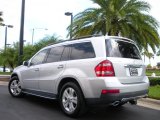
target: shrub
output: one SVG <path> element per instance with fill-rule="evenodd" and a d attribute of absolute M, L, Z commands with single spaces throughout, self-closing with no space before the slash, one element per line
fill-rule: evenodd
<path fill-rule="evenodd" d="M 146 75 L 149 76 L 151 76 L 153 72 L 154 74 L 155 72 L 156 76 L 160 76 L 160 69 L 152 70 L 154 69 L 147 69 L 146 71 Z"/>
<path fill-rule="evenodd" d="M 151 86 L 160 85 L 160 77 L 149 77 L 150 83 Z"/>
<path fill-rule="evenodd" d="M 152 68 L 151 64 L 149 64 L 148 63 L 147 68 L 151 69 L 149 68 Z"/>

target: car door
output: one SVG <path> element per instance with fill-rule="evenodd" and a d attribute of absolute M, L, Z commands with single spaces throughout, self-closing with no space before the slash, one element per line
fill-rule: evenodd
<path fill-rule="evenodd" d="M 43 50 L 39 52 L 29 61 L 29 65 L 26 69 L 21 72 L 22 77 L 22 81 L 25 89 L 36 90 L 38 90 L 39 89 L 38 84 L 39 76 L 40 78 L 39 71 L 40 67 L 43 63 L 48 51 L 48 49 L 44 49 L 46 50 Z"/>
<path fill-rule="evenodd" d="M 55 83 L 58 78 L 62 75 L 66 65 L 66 60 L 68 60 L 69 50 L 69 46 L 57 46 L 59 47 L 55 47 L 51 48 L 51 49 L 48 56 L 46 60 L 46 63 L 40 66 L 40 73 L 39 86 L 40 90 L 44 92 L 55 93 L 56 89 L 55 91 Z"/>

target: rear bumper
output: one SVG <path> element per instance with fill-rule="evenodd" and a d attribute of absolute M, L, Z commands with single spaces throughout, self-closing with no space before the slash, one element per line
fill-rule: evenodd
<path fill-rule="evenodd" d="M 99 98 L 103 97 L 101 95 L 102 90 L 111 90 L 118 89 L 120 91 L 120 95 L 116 95 L 118 96 L 129 95 L 127 94 L 132 95 L 137 92 L 138 95 L 139 92 L 138 91 L 143 91 L 148 90 L 149 86 L 149 81 L 147 76 L 145 76 L 140 79 L 142 79 L 141 82 L 135 83 L 128 83 L 122 84 L 117 77 L 102 77 L 96 78 L 98 77 L 85 79 L 84 78 L 79 81 L 86 81 L 81 83 L 82 90 L 86 99 Z M 111 96 L 107 94 L 106 96 Z"/>
<path fill-rule="evenodd" d="M 86 100 L 87 104 L 92 105 L 99 105 L 106 104 L 110 104 L 116 101 L 121 101 L 126 102 L 132 100 L 138 99 L 144 97 L 146 97 L 148 93 L 148 90 L 142 90 L 144 91 L 139 91 L 126 93 L 110 94 L 103 94 L 99 97 L 101 98 L 87 98 Z"/>

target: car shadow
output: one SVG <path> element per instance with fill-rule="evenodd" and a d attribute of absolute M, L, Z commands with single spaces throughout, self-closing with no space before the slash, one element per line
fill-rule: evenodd
<path fill-rule="evenodd" d="M 90 107 L 87 113 L 81 117 L 77 118 L 73 118 L 75 119 L 82 120 L 117 120 L 140 120 L 144 119 L 151 116 L 150 115 L 145 113 L 150 113 L 154 111 L 157 112 L 156 110 L 146 108 L 135 105 L 126 104 L 126 105 L 119 107 Z M 74 119 L 68 117 L 63 114 L 60 108 L 59 102 L 55 100 L 53 100 L 42 98 L 37 97 L 28 95 L 26 95 L 24 99 L 26 101 L 35 106 L 35 105 L 43 109 L 48 110 L 57 115 L 62 116 L 60 117 L 66 120 L 69 120 Z"/>
<path fill-rule="evenodd" d="M 105 117 L 113 118 L 115 115 L 116 113 L 116 116 L 121 114 L 122 113 L 126 111 L 125 108 L 125 107 L 114 108 L 112 107 L 99 107 L 95 106 L 97 107 L 89 107 L 89 109 L 87 113 L 83 116 L 77 119 L 82 119 L 82 120 L 86 118 L 88 119 L 86 120 L 93 119 L 91 120 L 95 119 L 96 120 L 100 118 L 98 117 L 104 118 L 102 117 L 107 118 Z M 59 103 L 57 100 L 53 100 L 49 99 L 41 98 L 34 96 L 29 95 L 25 95 L 24 100 L 30 103 L 43 108 L 44 110 L 44 108 L 48 109 L 52 111 L 56 111 L 62 113 Z M 63 113 L 62 115 L 64 115 Z"/>
<path fill-rule="evenodd" d="M 60 110 L 59 102 L 56 100 L 49 99 L 45 98 L 38 97 L 30 95 L 25 95 L 24 98 L 26 101 L 32 104 L 37 105 L 41 107 L 53 110 L 54 109 Z"/>

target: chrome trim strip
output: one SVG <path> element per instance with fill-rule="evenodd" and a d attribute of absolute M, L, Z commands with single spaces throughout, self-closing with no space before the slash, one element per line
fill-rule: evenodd
<path fill-rule="evenodd" d="M 25 90 L 27 89 L 23 90 L 25 89 L 22 90 L 23 93 L 35 96 L 49 99 L 57 99 L 56 95 L 54 94 L 44 92 L 29 90 Z M 44 93 L 46 94 L 45 96 Z M 40 94 L 41 92 L 42 94 Z M 39 93 L 39 94 L 38 95 L 38 93 Z"/>

